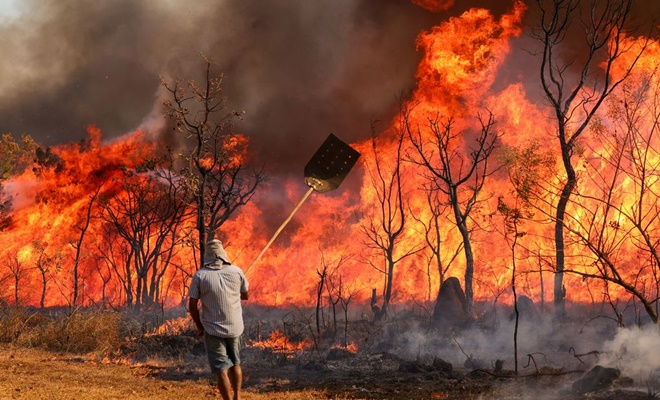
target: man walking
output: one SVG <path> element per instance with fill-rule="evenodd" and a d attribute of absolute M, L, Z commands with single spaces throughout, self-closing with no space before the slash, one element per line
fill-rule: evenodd
<path fill-rule="evenodd" d="M 220 240 L 212 240 L 206 244 L 203 267 L 196 272 L 192 279 L 189 290 L 189 312 L 196 326 L 198 337 L 203 336 L 209 364 L 211 371 L 217 375 L 217 387 L 224 400 L 241 400 L 242 370 L 240 364 L 240 356 L 241 338 L 244 328 L 241 300 L 248 300 L 248 282 L 242 270 L 238 267 L 231 264 Z M 201 319 L 198 305 L 200 299 L 202 304 Z"/>

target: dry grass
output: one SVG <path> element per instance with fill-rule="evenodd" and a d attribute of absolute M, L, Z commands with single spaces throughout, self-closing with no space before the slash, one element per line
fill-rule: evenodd
<path fill-rule="evenodd" d="M 202 343 L 191 333 L 188 318 L 177 318 L 151 325 L 152 316 L 146 313 L 133 314 L 99 310 L 78 310 L 68 313 L 32 309 L 6 308 L 0 310 L 0 350 L 0 381 L 0 399 L 148 399 L 221 398 L 215 391 L 215 379 L 208 369 Z M 360 399 L 401 400 L 436 398 L 477 399 L 490 390 L 491 381 L 472 381 L 466 386 L 444 376 L 414 372 L 402 374 L 399 369 L 403 360 L 383 352 L 367 353 L 360 358 L 348 351 L 345 357 L 326 359 L 322 349 L 297 350 L 289 359 L 288 353 L 277 353 L 278 342 L 267 348 L 247 345 L 242 354 L 244 362 L 244 400 Z M 295 338 L 295 324 L 288 322 L 287 327 Z"/>
<path fill-rule="evenodd" d="M 112 364 L 95 361 L 87 357 L 80 357 L 37 349 L 31 349 L 4 344 L 0 346 L 0 371 L 4 371 L 0 376 L 0 399 L 47 399 L 51 400 L 70 399 L 106 400 L 113 399 L 158 399 L 163 400 L 189 398 L 221 398 L 214 390 L 214 383 L 210 376 L 206 379 L 175 381 L 152 378 L 148 367 Z M 322 391 L 310 390 L 260 394 L 246 390 L 243 398 L 247 400 L 277 400 L 348 399 L 343 397 L 331 397 Z"/>
<path fill-rule="evenodd" d="M 82 311 L 69 314 L 60 313 L 55 315 L 45 314 L 38 311 L 19 307 L 10 307 L 2 310 L 0 314 L 0 341 L 13 343 L 25 347 L 38 347 L 56 351 L 62 351 L 74 353 L 85 353 L 92 352 L 103 353 L 115 350 L 122 342 L 122 317 L 120 313 L 112 311 Z"/>
<path fill-rule="evenodd" d="M 142 362 L 125 358 L 116 362 L 109 362 L 107 356 L 119 353 L 129 345 L 137 345 L 142 351 L 151 349 L 147 344 L 153 341 L 160 347 L 168 339 L 184 339 L 178 325 L 171 326 L 164 324 L 149 335 L 129 338 L 126 331 L 133 331 L 135 322 L 125 315 L 111 311 L 76 311 L 72 313 L 48 313 L 32 308 L 11 307 L 0 309 L 0 372 L 0 399 L 64 399 L 81 398 L 93 400 L 126 399 L 222 398 L 215 392 L 215 379 L 202 362 L 201 367 L 194 365 L 205 358 L 194 359 L 187 372 L 171 372 L 180 368 L 172 365 L 171 361 L 160 357 L 158 351 L 152 349 L 152 357 Z M 257 387 L 244 390 L 244 400 L 275 400 L 348 399 L 319 390 L 270 391 L 262 394 Z M 158 375 L 162 371 L 170 372 Z"/>

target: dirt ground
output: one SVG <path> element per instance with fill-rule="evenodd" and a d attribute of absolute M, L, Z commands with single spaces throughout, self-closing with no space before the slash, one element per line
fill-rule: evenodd
<path fill-rule="evenodd" d="M 73 356 L 69 354 L 59 354 L 41 350 L 3 346 L 0 355 L 0 384 L 0 399 L 178 399 L 191 396 L 195 398 L 210 398 L 219 397 L 213 389 L 213 377 L 201 364 L 204 360 L 194 360 L 188 363 L 181 363 L 156 361 L 119 364 L 96 359 L 91 356 Z M 255 354 L 245 357 L 245 399 L 419 399 L 432 398 L 477 399 L 479 394 L 490 391 L 491 384 L 486 380 L 482 379 L 459 382 L 428 374 L 410 373 L 392 373 L 397 361 L 381 355 L 358 361 L 369 364 L 358 368 L 347 368 L 345 361 L 342 368 L 336 363 L 309 362 L 298 365 L 292 362 L 276 365 L 276 358 L 266 356 L 261 360 L 251 359 Z"/>
<path fill-rule="evenodd" d="M 182 370 L 180 366 L 152 363 L 118 364 L 96 359 L 92 356 L 73 356 L 69 354 L 59 354 L 41 350 L 15 347 L 8 345 L 0 345 L 0 399 L 43 399 L 53 400 L 76 399 L 94 400 L 127 399 L 149 399 L 170 400 L 188 398 L 221 398 L 214 390 L 214 382 L 210 374 L 192 369 Z M 311 389 L 263 392 L 247 387 L 243 399 L 250 400 L 307 400 L 328 398 L 345 399 L 341 397 L 330 397 L 323 392 Z"/>
<path fill-rule="evenodd" d="M 579 377 L 580 371 L 546 371 L 516 378 L 506 371 L 498 371 L 457 369 L 440 361 L 429 363 L 405 361 L 387 353 L 378 353 L 357 355 L 341 350 L 330 352 L 323 357 L 305 356 L 294 358 L 265 350 L 247 348 L 243 353 L 245 382 L 244 398 L 248 400 L 359 399 L 455 399 L 459 400 L 520 399 L 654 399 L 649 393 L 617 389 L 579 395 L 567 392 L 562 389 Z M 142 343 L 132 343 L 124 349 L 124 355 L 119 355 L 112 360 L 102 359 L 92 355 L 71 355 L 4 345 L 0 349 L 0 394 L 0 399 L 147 399 L 218 398 L 214 390 L 214 381 L 205 364 L 205 360 L 193 338 L 173 338 L 153 337 Z M 135 354 L 137 347 L 152 354 L 144 354 L 129 361 L 125 354 Z"/>

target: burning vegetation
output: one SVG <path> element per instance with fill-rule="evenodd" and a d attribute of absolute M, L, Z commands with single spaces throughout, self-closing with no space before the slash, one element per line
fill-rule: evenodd
<path fill-rule="evenodd" d="M 67 310 L 72 318 L 80 308 L 151 313 L 182 309 L 192 275 L 198 269 L 207 239 L 221 238 L 233 263 L 247 269 L 251 295 L 246 310 L 250 325 L 245 348 L 257 360 L 271 353 L 270 365 L 295 366 L 307 372 L 333 370 L 333 362 L 361 357 L 361 370 L 340 366 L 361 376 L 370 364 L 450 382 L 454 390 L 474 375 L 500 378 L 563 375 L 602 364 L 647 379 L 648 391 L 655 393 L 660 360 L 648 358 L 645 368 L 631 368 L 618 350 L 640 337 L 657 338 L 660 291 L 660 209 L 658 205 L 659 151 L 660 43 L 655 29 L 643 30 L 632 1 L 513 1 L 505 12 L 473 7 L 418 34 L 415 44 L 421 56 L 413 90 L 398 98 L 398 111 L 390 121 L 371 121 L 371 137 L 349 143 L 361 156 L 349 180 L 336 193 L 314 193 L 266 253 L 276 220 L 315 187 L 301 177 L 273 174 L 254 155 L 252 138 L 236 127 L 244 114 L 229 107 L 223 92 L 223 76 L 212 58 L 203 57 L 203 79 L 186 81 L 161 77 L 161 124 L 105 141 L 99 127 L 89 126 L 86 141 L 43 147 L 28 136 L 2 135 L 0 180 L 0 298 L 4 306 Z M 184 318 L 141 333 L 141 340 L 181 335 L 185 354 L 196 346 Z M 412 0 L 421 7 L 437 14 L 452 9 L 453 1 Z M 3 330 L 4 341 L 17 341 L 31 316 L 15 331 Z M 581 335 L 587 332 L 607 341 L 602 349 Z M 580 382 L 571 393 L 593 391 L 589 382 Z M 424 388 L 434 398 L 443 398 L 447 391 Z M 263 315 L 278 315 L 282 320 L 263 322 Z M 20 319 L 6 310 L 5 321 Z M 323 364 L 305 355 L 325 356 Z M 622 382 L 618 373 L 610 382 Z"/>

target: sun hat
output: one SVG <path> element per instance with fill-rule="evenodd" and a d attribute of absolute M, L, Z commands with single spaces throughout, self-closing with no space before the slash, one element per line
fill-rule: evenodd
<path fill-rule="evenodd" d="M 216 239 L 207 242 L 205 248 L 203 264 L 208 264 L 212 263 L 218 259 L 222 260 L 224 263 L 229 264 L 228 256 L 220 240 Z"/>

